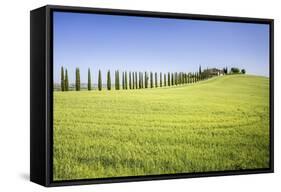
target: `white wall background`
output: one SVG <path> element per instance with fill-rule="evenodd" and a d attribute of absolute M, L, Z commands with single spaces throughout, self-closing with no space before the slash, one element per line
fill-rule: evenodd
<path fill-rule="evenodd" d="M 61 1 L 57 0 L 27 0 L 23 1 L 7 0 L 1 1 L 0 16 L 0 115 L 0 191 L 73 191 L 121 191 L 123 192 L 130 191 L 217 191 L 276 191 L 281 188 L 281 168 L 280 143 L 281 107 L 280 103 L 281 91 L 281 76 L 277 74 L 281 72 L 280 60 L 281 46 L 280 38 L 281 30 L 280 18 L 281 19 L 280 5 L 278 5 L 279 0 L 234 0 L 230 1 L 222 0 L 140 0 L 136 1 L 132 0 L 90 0 L 86 1 L 78 0 L 65 0 Z M 29 181 L 29 66 L 29 11 L 46 4 L 54 4 L 108 8 L 129 9 L 190 13 L 235 16 L 271 18 L 275 19 L 275 134 L 275 174 L 266 174 L 204 178 L 171 180 L 109 184 L 52 188 L 45 188 L 30 182 Z"/>

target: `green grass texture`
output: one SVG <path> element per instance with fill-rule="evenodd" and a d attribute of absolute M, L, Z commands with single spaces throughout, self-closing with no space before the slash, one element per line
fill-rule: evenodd
<path fill-rule="evenodd" d="M 249 75 L 226 75 L 228 76 L 217 77 L 197 83 L 170 87 L 139 89 L 140 90 L 84 91 L 54 92 L 53 153 L 53 177 L 55 181 L 65 180 L 133 176 L 204 172 L 265 168 L 269 168 L 269 78 Z"/>

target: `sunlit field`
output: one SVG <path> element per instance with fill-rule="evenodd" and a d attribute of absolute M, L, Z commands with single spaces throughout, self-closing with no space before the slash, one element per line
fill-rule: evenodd
<path fill-rule="evenodd" d="M 226 75 L 228 76 L 217 77 L 194 84 L 188 84 L 170 87 L 139 89 L 140 90 L 82 91 L 54 92 L 54 154 L 54 180 L 62 180 L 96 178 L 183 173 L 268 168 L 269 164 L 269 79 L 264 77 L 245 75 Z"/>

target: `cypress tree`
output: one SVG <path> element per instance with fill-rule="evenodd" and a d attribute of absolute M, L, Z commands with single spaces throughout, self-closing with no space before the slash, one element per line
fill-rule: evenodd
<path fill-rule="evenodd" d="M 136 73 L 132 72 L 132 78 L 133 82 L 132 80 L 133 84 L 133 89 L 135 89 L 135 74 Z"/>
<path fill-rule="evenodd" d="M 125 89 L 128 89 L 128 84 L 127 71 L 125 71 Z"/>
<path fill-rule="evenodd" d="M 141 80 L 142 82 L 141 72 L 139 72 L 139 89 L 143 88 L 142 87 L 142 83 Z"/>
<path fill-rule="evenodd" d="M 129 72 L 129 89 L 132 89 L 132 85 L 131 72 Z"/>
<path fill-rule="evenodd" d="M 65 89 L 65 83 L 64 70 L 62 66 L 61 69 L 61 91 L 64 91 Z"/>
<path fill-rule="evenodd" d="M 80 72 L 79 68 L 76 68 L 76 91 L 80 91 Z"/>
<path fill-rule="evenodd" d="M 178 85 L 178 75 L 176 71 L 175 74 L 174 78 L 175 82 L 175 85 Z"/>
<path fill-rule="evenodd" d="M 170 72 L 168 72 L 168 86 L 172 85 L 171 84 Z"/>
<path fill-rule="evenodd" d="M 171 84 L 173 87 L 174 83 L 174 73 L 171 73 Z"/>
<path fill-rule="evenodd" d="M 118 90 L 120 89 L 119 74 L 119 71 L 117 70 L 116 69 L 115 76 L 115 89 Z"/>
<path fill-rule="evenodd" d="M 110 70 L 108 70 L 107 75 L 107 89 L 110 90 L 111 90 L 111 81 Z"/>
<path fill-rule="evenodd" d="M 201 69 L 201 64 L 199 67 L 199 74 L 200 76 L 202 72 Z"/>
<path fill-rule="evenodd" d="M 181 85 L 183 80 L 182 73 L 181 71 L 179 74 L 179 84 Z"/>
<path fill-rule="evenodd" d="M 145 74 L 145 88 L 148 88 L 148 75 L 146 71 Z"/>
<path fill-rule="evenodd" d="M 150 72 L 150 87 L 153 88 L 153 74 L 154 73 Z"/>
<path fill-rule="evenodd" d="M 68 72 L 66 68 L 65 70 L 65 88 L 64 86 L 65 90 L 65 91 L 69 91 L 69 85 L 68 76 Z"/>
<path fill-rule="evenodd" d="M 102 83 L 101 70 L 99 70 L 98 77 L 98 90 L 101 91 L 102 89 Z"/>
<path fill-rule="evenodd" d="M 167 86 L 166 81 L 166 72 L 164 75 L 164 86 Z"/>
<path fill-rule="evenodd" d="M 143 90 L 144 86 L 144 75 L 142 71 L 141 73 L 141 87 Z"/>
<path fill-rule="evenodd" d="M 91 88 L 91 77 L 90 68 L 88 68 L 88 89 L 90 92 Z"/>
<path fill-rule="evenodd" d="M 155 85 L 156 89 L 158 86 L 158 82 L 156 81 L 158 81 L 157 76 L 157 72 L 155 72 Z"/>
<path fill-rule="evenodd" d="M 144 88 L 144 75 L 142 71 L 141 74 L 141 85 L 142 87 L 140 88 Z"/>
<path fill-rule="evenodd" d="M 160 87 L 162 87 L 162 72 L 160 72 Z"/>
<path fill-rule="evenodd" d="M 138 89 L 138 83 L 137 72 L 135 72 L 135 88 Z"/>

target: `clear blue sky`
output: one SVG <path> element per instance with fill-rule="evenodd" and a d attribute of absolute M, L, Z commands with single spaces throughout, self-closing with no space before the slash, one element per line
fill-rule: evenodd
<path fill-rule="evenodd" d="M 115 70 L 139 71 L 168 72 L 196 72 L 200 64 L 202 68 L 213 67 L 221 68 L 227 66 L 229 68 L 233 66 L 246 69 L 247 73 L 266 76 L 269 76 L 269 25 L 263 24 L 255 24 L 224 22 L 204 21 L 139 17 L 129 16 L 115 16 L 94 14 L 78 13 L 54 12 L 54 82 L 60 83 L 60 67 L 63 66 L 68 69 L 70 83 L 74 82 L 76 66 L 80 68 L 81 82 L 86 84 L 87 80 L 87 71 L 89 67 L 92 72 L 93 83 L 97 82 L 98 69 L 102 70 L 103 82 L 105 79 L 106 71 L 110 69 L 113 76 Z"/>

